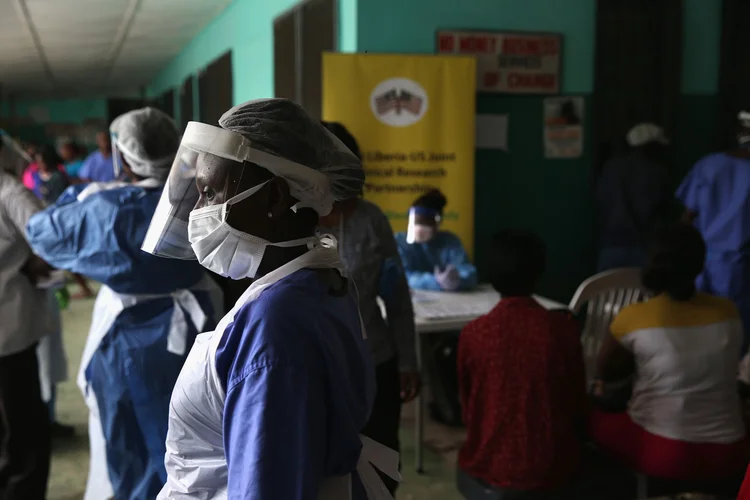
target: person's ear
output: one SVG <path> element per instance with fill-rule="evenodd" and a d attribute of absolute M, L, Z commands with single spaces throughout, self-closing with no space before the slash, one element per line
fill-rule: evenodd
<path fill-rule="evenodd" d="M 289 185 L 283 178 L 277 176 L 269 181 L 269 193 L 268 197 L 269 201 L 269 214 L 271 218 L 281 218 L 298 201 L 291 196 Z"/>

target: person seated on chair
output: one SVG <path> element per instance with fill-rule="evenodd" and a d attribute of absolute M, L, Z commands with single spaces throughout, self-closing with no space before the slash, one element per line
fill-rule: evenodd
<path fill-rule="evenodd" d="M 643 285 L 657 295 L 646 302 L 631 305 L 621 310 L 610 326 L 611 335 L 604 341 L 596 365 L 596 392 L 601 392 L 604 383 L 619 380 L 634 374 L 632 395 L 626 412 L 608 413 L 595 410 L 590 421 L 590 435 L 603 452 L 639 473 L 658 478 L 677 480 L 708 480 L 728 478 L 741 473 L 748 461 L 748 444 L 742 419 L 736 384 L 742 339 L 742 327 L 736 307 L 728 300 L 696 291 L 695 280 L 703 268 L 707 247 L 698 231 L 686 224 L 669 228 L 657 237 L 651 249 L 648 262 L 643 271 Z"/>
<path fill-rule="evenodd" d="M 395 235 L 399 250 L 410 288 L 425 290 L 446 291 L 469 290 L 477 286 L 477 270 L 471 262 L 460 240 L 454 233 L 439 229 L 447 199 L 439 190 L 434 189 L 420 197 L 412 205 L 409 212 L 409 223 L 407 232 Z"/>
<path fill-rule="evenodd" d="M 460 450 L 458 462 L 458 488 L 467 500 L 491 498 L 560 499 L 578 473 L 581 452 L 579 434 L 583 423 L 586 398 L 584 366 L 577 322 L 567 313 L 546 310 L 531 296 L 545 268 L 546 252 L 544 244 L 537 236 L 524 230 L 506 229 L 493 236 L 490 260 L 491 282 L 502 298 L 490 313 L 466 325 L 459 338 L 458 367 L 460 395 L 467 438 Z"/>

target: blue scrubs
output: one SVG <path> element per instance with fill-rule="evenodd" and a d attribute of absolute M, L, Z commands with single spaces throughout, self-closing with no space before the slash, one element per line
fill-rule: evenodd
<path fill-rule="evenodd" d="M 716 153 L 705 157 L 695 164 L 678 189 L 676 195 L 689 210 L 696 213 L 695 225 L 705 239 L 708 251 L 705 267 L 697 282 L 698 288 L 703 291 L 732 299 L 740 311 L 745 333 L 745 348 L 750 342 L 750 195 L 750 159 L 737 157 L 726 153 Z"/>
<path fill-rule="evenodd" d="M 435 268 L 444 269 L 450 265 L 456 268 L 460 277 L 460 283 L 459 290 L 468 290 L 476 287 L 478 281 L 476 268 L 471 262 L 459 238 L 452 233 L 445 231 L 439 231 L 431 240 L 425 243 L 408 244 L 406 240 L 406 233 L 397 233 L 396 238 L 398 248 L 408 280 L 409 287 L 415 289 L 440 291 L 441 288 L 434 275 Z"/>
<path fill-rule="evenodd" d="M 80 178 L 95 182 L 110 182 L 116 179 L 114 168 L 113 159 L 111 155 L 106 157 L 99 151 L 95 151 L 89 155 L 83 163 L 78 172 Z"/>
<path fill-rule="evenodd" d="M 83 160 L 74 160 L 69 162 L 64 165 L 66 172 L 70 178 L 79 178 L 79 173 L 83 164 Z"/>
<path fill-rule="evenodd" d="M 185 355 L 177 355 L 167 351 L 167 340 L 175 304 L 171 296 L 139 303 L 121 312 L 105 336 L 86 369 L 87 378 L 96 396 L 106 442 L 109 474 L 117 499 L 138 499 L 155 498 L 166 479 L 164 461 L 170 394 L 197 333 L 189 320 Z M 161 194 L 161 188 L 153 189 L 131 186 L 96 193 L 79 202 L 75 197 L 85 186 L 74 186 L 63 193 L 56 204 L 30 218 L 27 228 L 27 236 L 34 251 L 54 267 L 85 275 L 123 294 L 166 294 L 195 285 L 204 277 L 204 269 L 196 262 L 158 258 L 141 251 L 140 247 Z M 208 292 L 193 292 L 204 311 L 213 322 L 213 310 Z"/>
<path fill-rule="evenodd" d="M 256 300 L 245 305 L 225 331 L 216 353 L 216 369 L 226 394 L 223 422 L 223 439 L 228 468 L 228 490 L 231 498 L 304 500 L 316 498 L 321 479 L 348 474 L 356 468 L 361 447 L 360 432 L 367 422 L 374 399 L 374 370 L 367 343 L 362 337 L 356 298 L 351 292 L 340 296 L 333 295 L 315 270 L 302 269 L 271 285 Z M 355 473 L 353 499 L 365 500 L 364 493 Z"/>

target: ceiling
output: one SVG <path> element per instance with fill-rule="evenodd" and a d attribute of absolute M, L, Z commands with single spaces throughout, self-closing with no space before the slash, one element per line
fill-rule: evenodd
<path fill-rule="evenodd" d="M 148 83 L 196 35 L 229 4 L 232 0 L 0 0 L 0 82 L 2 95 L 46 97 L 70 97 L 114 95 L 120 93 L 133 93 Z"/>

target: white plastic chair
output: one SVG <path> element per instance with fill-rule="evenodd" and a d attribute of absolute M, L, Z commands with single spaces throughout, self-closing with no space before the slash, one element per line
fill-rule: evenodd
<path fill-rule="evenodd" d="M 622 307 L 638 302 L 648 297 L 648 292 L 643 286 L 641 280 L 641 272 L 639 268 L 620 268 L 599 273 L 587 279 L 579 286 L 570 303 L 569 308 L 574 313 L 579 313 L 583 306 L 587 304 L 587 314 L 581 339 L 588 383 L 592 379 L 597 355 L 605 338 L 609 331 L 610 324 Z"/>

